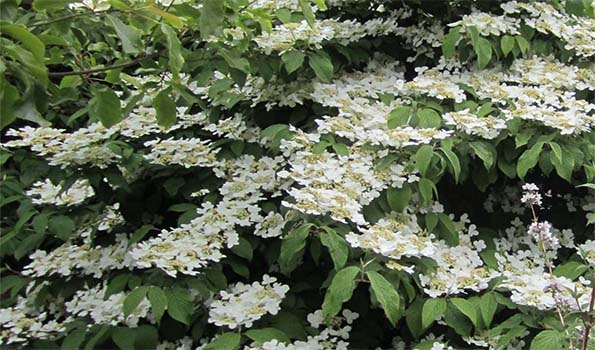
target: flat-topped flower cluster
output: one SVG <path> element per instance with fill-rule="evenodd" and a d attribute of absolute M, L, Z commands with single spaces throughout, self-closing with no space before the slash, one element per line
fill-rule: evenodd
<path fill-rule="evenodd" d="M 1 292 L 13 298 L 0 309 L 0 344 L 31 345 L 40 340 L 64 344 L 91 338 L 124 348 L 154 337 L 156 349 L 344 350 L 369 344 L 396 349 L 524 349 L 550 336 L 567 349 L 579 349 L 575 340 L 586 334 L 594 297 L 595 255 L 595 185 L 595 20 L 545 2 L 509 2 L 486 9 L 467 9 L 449 23 L 426 13 L 418 7 L 386 1 L 245 1 L 242 6 L 176 0 L 151 2 L 144 10 L 162 17 L 175 27 L 186 25 L 172 18 L 187 10 L 195 14 L 220 5 L 247 22 L 224 21 L 225 28 L 202 37 L 207 28 L 200 25 L 200 50 L 188 43 L 182 71 L 153 76 L 150 65 L 122 73 L 125 87 L 115 95 L 128 116 L 108 127 L 97 121 L 9 126 L 1 151 L 12 156 L 0 195 L 1 207 L 20 199 L 10 231 L 2 229 L 2 240 L 12 252 L 1 274 L 14 277 Z M 119 1 L 81 1 L 68 6 L 72 10 L 104 16 L 118 28 L 118 35 L 133 30 L 110 13 L 122 10 Z M 174 105 L 167 112 L 175 121 L 163 124 L 162 86 L 171 86 Z M 230 67 L 222 69 L 201 55 L 212 50 Z M 487 49 L 478 47 L 490 42 L 488 65 L 477 66 Z M 177 55 L 170 52 L 168 65 L 175 66 Z M 43 174 L 31 175 L 28 169 L 42 169 Z"/>

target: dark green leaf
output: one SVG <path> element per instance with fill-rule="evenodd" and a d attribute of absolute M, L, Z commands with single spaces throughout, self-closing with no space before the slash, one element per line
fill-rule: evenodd
<path fill-rule="evenodd" d="M 377 299 L 382 306 L 389 321 L 395 327 L 397 322 L 401 318 L 400 307 L 400 297 L 392 284 L 378 272 L 368 270 L 367 275 L 370 281 L 371 287 Z"/>

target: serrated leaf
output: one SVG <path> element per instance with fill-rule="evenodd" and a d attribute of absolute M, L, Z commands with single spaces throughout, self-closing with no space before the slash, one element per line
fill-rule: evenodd
<path fill-rule="evenodd" d="M 131 314 L 138 306 L 145 297 L 150 286 L 141 286 L 136 288 L 126 296 L 124 300 L 122 310 L 125 317 Z"/>
<path fill-rule="evenodd" d="M 446 300 L 442 298 L 436 298 L 434 299 L 429 299 L 424 302 L 422 310 L 421 320 L 422 328 L 426 328 L 431 325 L 434 321 L 438 319 L 443 315 L 446 310 L 447 306 Z"/>
<path fill-rule="evenodd" d="M 157 322 L 159 322 L 166 310 L 168 301 L 165 293 L 160 287 L 152 286 L 148 289 L 147 297 L 151 305 L 151 309 L 154 316 Z"/>
<path fill-rule="evenodd" d="M 482 141 L 476 141 L 469 144 L 472 149 L 477 156 L 482 160 L 486 169 L 491 169 L 495 163 L 497 156 L 497 152 L 494 146 L 488 142 Z"/>
<path fill-rule="evenodd" d="M 544 144 L 544 142 L 538 142 L 531 147 L 522 154 L 519 158 L 517 162 L 517 173 L 520 179 L 524 178 L 528 171 L 537 165 L 539 158 L 541 152 Z"/>
<path fill-rule="evenodd" d="M 339 271 L 334 277 L 329 287 L 326 292 L 322 307 L 323 317 L 327 322 L 329 320 L 333 317 L 341 310 L 342 304 L 350 299 L 358 283 L 354 280 L 361 270 L 356 266 L 349 266 Z"/>
<path fill-rule="evenodd" d="M 204 0 L 202 4 L 200 19 L 199 24 L 200 31 L 202 39 L 207 39 L 208 37 L 217 33 L 220 29 L 222 25 L 225 18 L 225 2 L 220 0 Z"/>
<path fill-rule="evenodd" d="M 284 237 L 281 246 L 279 260 L 280 269 L 282 273 L 287 274 L 294 270 L 297 266 L 297 262 L 302 255 L 306 244 L 306 239 L 308 236 L 311 228 L 313 224 L 306 223 L 294 230 Z"/>
<path fill-rule="evenodd" d="M 419 193 L 421 197 L 423 205 L 430 205 L 433 197 L 432 192 L 436 193 L 437 191 L 435 184 L 430 180 L 426 178 L 421 178 L 418 183 Z"/>
<path fill-rule="evenodd" d="M 124 117 L 120 103 L 120 100 L 113 90 L 110 89 L 105 86 L 100 86 L 93 90 L 94 97 L 91 99 L 89 113 L 92 118 L 97 118 L 107 129 L 121 121 Z"/>
<path fill-rule="evenodd" d="M 459 298 L 453 298 L 448 300 L 456 307 L 457 311 L 458 310 L 468 318 L 470 319 L 473 325 L 477 327 L 478 323 L 478 315 L 477 310 L 474 304 L 467 299 Z"/>
<path fill-rule="evenodd" d="M 334 73 L 333 72 L 334 68 L 330 56 L 326 52 L 322 51 L 318 51 L 309 55 L 309 59 L 308 61 L 309 65 L 313 70 L 319 79 L 324 82 L 331 82 Z"/>
<path fill-rule="evenodd" d="M 416 167 L 419 171 L 422 176 L 426 176 L 427 170 L 430 164 L 434 153 L 432 145 L 422 145 L 417 151 L 414 157 Z"/>
<path fill-rule="evenodd" d="M 442 121 L 440 114 L 433 109 L 429 108 L 423 108 L 417 111 L 417 115 L 419 120 L 418 126 L 422 128 L 440 128 Z"/>
<path fill-rule="evenodd" d="M 497 309 L 498 303 L 492 292 L 489 292 L 481 296 L 479 304 L 482 317 L 485 323 L 489 328 L 493 319 L 495 313 Z"/>
<path fill-rule="evenodd" d="M 44 59 L 45 51 L 45 44 L 35 35 L 30 32 L 26 27 L 22 25 L 12 24 L 2 22 L 0 29 L 0 33 L 6 34 L 18 40 L 22 43 L 23 47 L 27 49 L 34 56 L 36 60 L 42 64 Z"/>
<path fill-rule="evenodd" d="M 75 226 L 74 221 L 67 216 L 63 215 L 59 215 L 57 216 L 53 216 L 49 219 L 48 226 L 49 231 L 51 232 L 59 238 L 65 241 L 69 239 L 74 232 Z"/>
<path fill-rule="evenodd" d="M 321 227 L 325 232 L 320 233 L 320 238 L 322 245 L 328 248 L 330 254 L 334 264 L 336 270 L 340 269 L 346 264 L 348 257 L 349 251 L 349 247 L 347 243 L 343 237 L 339 235 L 335 231 L 328 227 Z"/>
<path fill-rule="evenodd" d="M 165 290 L 167 298 L 167 313 L 174 319 L 178 321 L 187 325 L 190 325 L 190 320 L 193 310 L 192 304 L 190 299 L 185 291 L 176 288 Z"/>
<path fill-rule="evenodd" d="M 449 58 L 453 57 L 456 51 L 456 47 L 459 40 L 461 36 L 460 33 L 461 27 L 455 27 L 450 30 L 448 34 L 445 38 L 442 44 L 442 52 L 445 58 L 449 59 Z"/>
<path fill-rule="evenodd" d="M 277 328 L 267 327 L 268 328 L 257 329 L 253 329 L 249 330 L 245 333 L 247 337 L 258 343 L 262 344 L 268 341 L 276 340 L 282 343 L 290 343 L 290 338 L 286 334 Z"/>
<path fill-rule="evenodd" d="M 155 108 L 156 114 L 157 124 L 165 128 L 169 128 L 175 124 L 177 117 L 177 113 L 176 106 L 174 102 L 171 98 L 166 90 L 161 90 L 153 99 L 153 107 Z"/>
<path fill-rule="evenodd" d="M 410 119 L 412 114 L 412 108 L 407 106 L 399 106 L 390 112 L 387 118 L 387 127 L 390 129 L 396 128 L 396 127 L 408 125 Z"/>
<path fill-rule="evenodd" d="M 302 67 L 305 58 L 305 54 L 299 51 L 289 51 L 284 53 L 281 57 L 285 67 L 286 71 L 290 74 Z"/>
<path fill-rule="evenodd" d="M 501 37 L 500 41 L 500 45 L 504 56 L 506 56 L 511 52 L 515 45 L 515 39 L 511 36 L 509 35 L 505 35 Z"/>
<path fill-rule="evenodd" d="M 161 31 L 165 35 L 166 39 L 166 43 L 168 50 L 168 63 L 171 70 L 175 75 L 180 72 L 183 66 L 185 61 L 181 51 L 182 49 L 180 41 L 177 34 L 174 29 L 170 26 L 164 23 L 162 23 L 160 27 Z M 209 2 L 209 0 L 205 1 L 205 7 L 207 2 Z"/>
<path fill-rule="evenodd" d="M 563 264 L 557 266 L 554 270 L 554 275 L 566 277 L 572 280 L 574 280 L 585 273 L 585 272 L 589 270 L 588 266 L 576 261 L 570 261 Z"/>
<path fill-rule="evenodd" d="M 387 201 L 389 205 L 390 209 L 396 212 L 403 212 L 409 204 L 412 195 L 412 191 L 410 186 L 404 185 L 401 189 L 390 187 L 387 190 Z"/>
<path fill-rule="evenodd" d="M 108 14 L 106 16 L 107 20 L 114 28 L 121 42 L 123 51 L 128 54 L 138 54 L 142 49 L 141 33 L 138 29 L 132 26 L 124 24 L 118 17 Z"/>
<path fill-rule="evenodd" d="M 228 332 L 218 336 L 210 343 L 204 349 L 221 350 L 235 350 L 239 349 L 241 341 L 241 334 L 237 333 Z"/>
<path fill-rule="evenodd" d="M 447 158 L 451 167 L 452 168 L 455 180 L 458 184 L 461 171 L 461 167 L 459 159 L 457 155 L 452 151 L 448 149 L 444 148 L 440 148 L 440 149 Z"/>
<path fill-rule="evenodd" d="M 393 327 L 395 327 L 397 322 L 401 318 L 400 307 L 400 296 L 391 283 L 379 273 L 374 271 L 369 271 L 366 273 L 373 291 L 378 301 L 382 306 L 386 315 Z"/>
<path fill-rule="evenodd" d="M 563 348 L 564 338 L 563 334 L 557 331 L 553 330 L 545 330 L 538 333 L 535 337 L 531 342 L 530 349 L 533 350 L 559 350 Z"/>

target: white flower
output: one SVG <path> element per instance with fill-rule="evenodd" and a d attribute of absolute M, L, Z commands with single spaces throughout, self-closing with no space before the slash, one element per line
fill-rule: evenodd
<path fill-rule="evenodd" d="M 232 329 L 242 326 L 248 327 L 252 327 L 254 321 L 259 319 L 266 314 L 276 315 L 280 309 L 280 304 L 289 290 L 289 286 L 277 283 L 275 278 L 264 275 L 262 282 L 253 282 L 250 286 L 240 282 L 231 286 L 225 291 L 221 291 L 218 298 L 208 303 L 209 311 L 209 322 L 219 326 L 226 326 Z"/>

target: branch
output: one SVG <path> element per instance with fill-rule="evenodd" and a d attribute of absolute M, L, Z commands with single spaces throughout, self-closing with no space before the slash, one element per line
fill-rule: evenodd
<path fill-rule="evenodd" d="M 149 55 L 144 55 L 136 58 L 130 61 L 103 67 L 98 67 L 85 70 L 78 71 L 56 72 L 49 72 L 48 75 L 50 77 L 59 77 L 77 75 L 85 75 L 99 73 L 115 69 L 123 68 L 135 65 L 147 58 L 155 56 L 161 53 L 159 52 Z"/>
<path fill-rule="evenodd" d="M 72 14 L 59 17 L 46 21 L 45 21 L 34 23 L 28 26 L 30 28 L 34 28 L 39 26 L 51 24 L 69 19 L 83 16 L 96 15 L 102 15 L 111 12 L 118 11 L 113 9 L 109 9 L 107 10 L 94 11 L 88 12 L 84 12 Z"/>

